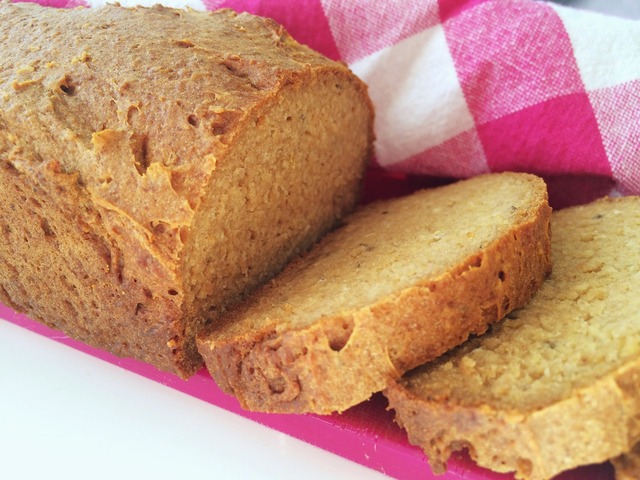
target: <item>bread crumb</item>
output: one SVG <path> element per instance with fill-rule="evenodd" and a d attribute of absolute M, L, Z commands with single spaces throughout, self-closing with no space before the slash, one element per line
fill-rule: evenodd
<path fill-rule="evenodd" d="M 22 66 L 17 69 L 16 70 L 16 74 L 20 75 L 29 73 L 33 73 L 35 71 L 35 67 L 31 65 L 24 65 L 26 66 Z"/>
<path fill-rule="evenodd" d="M 473 370 L 476 366 L 476 362 L 473 358 L 466 356 L 460 360 L 460 366 L 461 368 L 464 373 L 468 373 Z"/>

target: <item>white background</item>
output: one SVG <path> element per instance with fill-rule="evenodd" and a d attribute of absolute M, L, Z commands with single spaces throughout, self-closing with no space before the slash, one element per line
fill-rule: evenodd
<path fill-rule="evenodd" d="M 216 479 L 384 479 L 383 475 L 206 403 L 41 336 L 5 321 L 0 319 L 0 466 L 0 478 L 4 480 L 59 479 L 75 480 L 132 479 L 150 480 L 199 478 Z"/>

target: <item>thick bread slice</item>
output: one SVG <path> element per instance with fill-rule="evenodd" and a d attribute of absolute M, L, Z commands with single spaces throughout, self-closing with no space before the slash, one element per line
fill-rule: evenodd
<path fill-rule="evenodd" d="M 629 451 L 611 460 L 615 470 L 615 480 L 636 480 L 640 479 L 640 443 L 638 443 Z"/>
<path fill-rule="evenodd" d="M 406 375 L 401 381 L 392 383 L 386 392 L 398 421 L 408 431 L 410 440 L 425 450 L 434 471 L 442 472 L 452 450 L 467 448 L 478 464 L 499 472 L 515 471 L 518 479 L 543 480 L 579 465 L 601 462 L 627 451 L 640 437 L 640 271 L 640 197 L 604 200 L 554 213 L 552 220 L 552 247 L 553 273 L 526 307 L 514 312 L 483 337 L 471 340 L 447 355 Z"/>
<path fill-rule="evenodd" d="M 361 181 L 372 144 L 372 107 L 363 84 L 345 67 L 298 44 L 274 21 L 227 10 L 209 13 L 161 8 L 50 9 L 31 4 L 0 4 L 0 300 L 78 339 L 123 356 L 131 356 L 187 377 L 203 364 L 195 345 L 195 335 L 206 320 L 281 269 L 289 259 L 306 249 L 357 205 Z"/>
<path fill-rule="evenodd" d="M 524 304 L 541 284 L 550 270 L 549 211 L 545 182 L 527 174 L 498 174 L 484 176 L 402 198 L 370 205 L 349 217 L 345 225 L 321 241 L 309 254 L 291 263 L 284 272 L 227 315 L 224 322 L 199 338 L 199 348 L 210 371 L 222 388 L 238 397 L 242 405 L 249 409 L 277 412 L 330 412 L 343 410 L 366 399 L 407 370 L 436 357 L 465 340 L 472 333 L 479 334 L 506 313 Z"/>

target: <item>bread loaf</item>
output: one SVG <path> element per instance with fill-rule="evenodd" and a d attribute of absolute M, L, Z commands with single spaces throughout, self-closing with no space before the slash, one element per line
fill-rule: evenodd
<path fill-rule="evenodd" d="M 640 197 L 603 200 L 554 213 L 552 220 L 552 247 L 553 273 L 526 307 L 514 312 L 483 337 L 473 339 L 451 353 L 406 375 L 401 381 L 392 383 L 386 392 L 399 423 L 405 427 L 411 441 L 425 450 L 434 471 L 441 472 L 451 451 L 466 448 L 478 464 L 499 472 L 515 471 L 517 479 L 546 480 L 563 471 L 583 464 L 598 463 L 626 452 L 640 439 L 640 281 Z"/>
<path fill-rule="evenodd" d="M 198 338 L 198 346 L 214 379 L 222 388 L 236 396 L 247 409 L 277 412 L 339 412 L 370 397 L 371 393 L 382 390 L 391 379 L 463 342 L 471 333 L 479 334 L 509 311 L 524 304 L 543 281 L 549 270 L 549 209 L 545 184 L 539 178 L 524 174 L 498 174 L 484 176 L 362 208 L 346 220 L 346 224 L 321 241 L 308 255 L 294 261 L 280 274 Z"/>
<path fill-rule="evenodd" d="M 372 107 L 363 84 L 345 67 L 297 43 L 274 21 L 228 10 L 211 13 L 176 10 L 162 7 L 56 10 L 25 3 L 0 3 L 0 8 L 0 229 L 0 300 L 71 336 L 121 356 L 134 357 L 187 377 L 203 364 L 193 340 L 206 319 L 215 318 L 222 309 L 280 270 L 289 259 L 307 248 L 357 204 L 360 183 L 372 146 Z"/>

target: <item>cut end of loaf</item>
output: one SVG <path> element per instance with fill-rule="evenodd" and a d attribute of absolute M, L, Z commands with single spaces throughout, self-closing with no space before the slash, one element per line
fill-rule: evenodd
<path fill-rule="evenodd" d="M 219 161 L 194 222 L 183 256 L 187 309 L 194 311 L 196 316 L 214 321 L 223 309 L 278 272 L 290 260 L 307 249 L 356 207 L 358 202 L 363 175 L 371 152 L 371 111 L 361 84 L 344 71 L 329 70 L 293 77 L 285 83 L 274 99 L 252 111 L 244 121 L 249 124 L 245 130 L 234 137 L 234 149 Z"/>
<path fill-rule="evenodd" d="M 348 218 L 343 226 L 321 241 L 311 252 L 289 265 L 284 272 L 224 316 L 224 322 L 199 337 L 199 349 L 212 375 L 228 391 L 238 397 L 246 408 L 263 411 L 328 413 L 346 409 L 362 401 L 407 370 L 435 358 L 475 334 L 482 334 L 490 324 L 527 302 L 550 271 L 549 210 L 544 182 L 536 177 L 522 174 L 488 175 L 403 198 L 367 206 Z"/>

